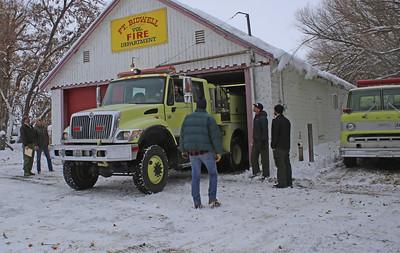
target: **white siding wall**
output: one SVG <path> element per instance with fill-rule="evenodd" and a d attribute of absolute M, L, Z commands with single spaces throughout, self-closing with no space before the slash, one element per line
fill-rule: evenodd
<path fill-rule="evenodd" d="M 269 114 L 267 115 L 271 114 L 271 111 L 273 107 L 272 92 L 271 82 L 272 83 L 270 72 L 271 73 L 270 67 L 268 64 L 267 66 L 257 67 L 254 68 L 254 82 L 255 88 L 253 89 L 255 94 L 254 95 L 254 99 L 253 103 L 262 103 L 264 107 L 264 110 Z"/>
<path fill-rule="evenodd" d="M 291 139 L 291 155 L 297 155 L 297 145 L 300 132 L 305 149 L 308 144 L 307 138 L 307 124 L 312 124 L 313 128 L 313 139 L 314 145 L 325 142 L 338 140 L 340 129 L 340 119 L 342 104 L 347 93 L 345 89 L 339 87 L 326 80 L 319 78 L 311 80 L 304 79 L 304 75 L 301 74 L 289 67 L 282 72 L 283 95 L 283 102 L 287 108 L 285 113 L 291 122 L 292 126 Z M 272 72 L 273 105 L 279 103 L 280 85 L 280 72 Z M 332 95 L 335 94 L 338 96 L 338 107 L 334 109 Z"/>
<path fill-rule="evenodd" d="M 264 111 L 266 111 L 268 116 L 268 124 L 269 134 L 271 129 L 273 102 L 273 92 L 272 88 L 271 69 L 271 65 L 266 66 L 258 67 L 253 68 L 254 74 L 254 89 L 253 88 L 254 96 L 254 101 L 251 103 L 262 103 L 264 107 Z M 272 151 L 270 148 L 270 174 L 273 175 L 275 174 L 275 169 L 273 161 Z M 255 115 L 253 111 L 253 119 Z"/>
<path fill-rule="evenodd" d="M 52 118 L 52 144 L 60 144 L 62 134 L 63 130 L 63 103 L 63 90 L 59 89 L 55 90 L 51 91 L 52 114 L 51 112 Z"/>
<path fill-rule="evenodd" d="M 170 63 L 195 59 L 223 54 L 243 51 L 244 48 L 225 39 L 220 35 L 171 8 L 167 8 L 169 40 L 167 44 L 114 53 L 111 50 L 111 34 L 110 29 L 112 20 L 153 10 L 166 7 L 158 1 L 154 0 L 136 0 L 134 1 L 121 1 L 105 19 L 102 23 L 83 44 L 72 58 L 63 68 L 50 83 L 53 86 L 65 85 L 86 82 L 112 79 L 116 77 L 117 73 L 130 70 L 131 58 L 135 57 L 136 66 L 140 68 L 151 68 L 163 63 Z M 239 64 L 248 62 L 249 57 L 248 54 L 245 54 L 210 60 L 178 66 L 177 70 L 188 70 Z M 205 30 L 206 40 L 205 44 L 195 45 L 195 30 Z M 83 63 L 83 51 L 90 50 L 90 63 Z"/>

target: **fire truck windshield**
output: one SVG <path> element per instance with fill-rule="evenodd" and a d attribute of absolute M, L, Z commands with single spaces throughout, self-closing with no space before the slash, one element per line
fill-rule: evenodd
<path fill-rule="evenodd" d="M 147 77 L 143 78 L 136 78 L 116 81 L 110 83 L 108 87 L 102 105 L 124 104 L 162 104 L 163 102 L 165 86 L 165 77 Z"/>
<path fill-rule="evenodd" d="M 400 111 L 400 86 L 398 87 L 389 87 L 391 88 L 383 87 L 379 87 L 364 89 L 354 90 L 349 93 L 348 100 L 348 107 L 353 111 L 374 111 L 383 110 L 387 111 L 393 110 Z"/>

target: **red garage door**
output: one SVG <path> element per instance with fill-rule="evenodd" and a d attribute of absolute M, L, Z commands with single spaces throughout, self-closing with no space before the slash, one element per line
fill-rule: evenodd
<path fill-rule="evenodd" d="M 76 112 L 96 107 L 96 86 L 92 86 L 88 87 L 81 87 L 70 89 L 64 90 L 64 128 L 69 126 L 71 115 Z M 101 96 L 104 97 L 105 92 L 108 85 L 101 85 Z"/>

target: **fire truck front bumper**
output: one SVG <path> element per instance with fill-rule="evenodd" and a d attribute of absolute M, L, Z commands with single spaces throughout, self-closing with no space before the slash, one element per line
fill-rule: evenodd
<path fill-rule="evenodd" d="M 340 148 L 340 155 L 343 157 L 374 157 L 391 158 L 400 157 L 400 148 Z"/>
<path fill-rule="evenodd" d="M 137 154 L 139 150 L 138 145 L 133 144 L 126 144 L 124 145 L 56 145 L 52 146 L 52 157 L 59 160 L 68 161 L 84 161 L 101 162 L 105 161 L 109 162 L 118 161 L 131 161 L 137 159 Z"/>

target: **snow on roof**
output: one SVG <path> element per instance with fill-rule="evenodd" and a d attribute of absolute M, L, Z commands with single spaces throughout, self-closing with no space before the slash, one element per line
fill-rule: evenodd
<path fill-rule="evenodd" d="M 352 84 L 332 74 L 325 71 L 322 71 L 301 59 L 292 54 L 290 54 L 283 50 L 275 47 L 254 36 L 250 36 L 242 31 L 230 25 L 225 22 L 202 11 L 191 7 L 176 0 L 169 0 L 175 3 L 198 15 L 200 17 L 227 32 L 268 53 L 272 54 L 275 59 L 279 61 L 278 67 L 273 71 L 281 71 L 285 69 L 289 65 L 293 67 L 300 72 L 305 72 L 305 79 L 314 79 L 315 77 L 319 77 L 330 81 L 335 84 L 343 87 L 348 90 L 357 87 Z"/>

